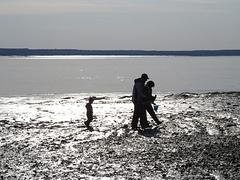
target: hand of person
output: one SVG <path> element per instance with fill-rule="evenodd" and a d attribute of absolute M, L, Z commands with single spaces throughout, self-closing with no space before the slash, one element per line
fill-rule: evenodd
<path fill-rule="evenodd" d="M 154 102 L 157 96 L 156 94 L 153 98 L 153 100 Z"/>

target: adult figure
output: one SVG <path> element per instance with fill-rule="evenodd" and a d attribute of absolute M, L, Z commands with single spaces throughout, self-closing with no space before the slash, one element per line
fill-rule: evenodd
<path fill-rule="evenodd" d="M 157 117 L 153 109 L 152 104 L 156 104 L 154 102 L 156 98 L 156 94 L 154 97 L 152 94 L 152 89 L 155 85 L 156 84 L 152 81 L 148 81 L 145 86 L 143 90 L 143 92 L 146 97 L 144 104 L 144 107 L 146 110 L 154 120 L 157 124 L 161 124 L 161 123 Z"/>
<path fill-rule="evenodd" d="M 143 92 L 143 89 L 145 85 L 145 81 L 146 83 L 147 79 L 149 79 L 147 74 L 143 73 L 141 76 L 141 78 L 138 78 L 134 80 L 134 85 L 132 95 L 132 101 L 134 104 L 134 112 L 132 122 L 132 129 L 136 130 L 137 128 L 139 117 L 140 119 L 140 123 L 142 128 L 144 129 L 148 127 L 149 127 L 149 125 L 147 121 L 146 112 L 146 111 L 143 104 L 146 97 Z"/>

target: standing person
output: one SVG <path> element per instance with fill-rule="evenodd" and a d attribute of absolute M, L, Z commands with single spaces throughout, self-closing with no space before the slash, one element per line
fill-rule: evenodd
<path fill-rule="evenodd" d="M 92 104 L 94 100 L 92 96 L 91 98 L 90 96 L 89 101 L 86 105 L 85 108 L 86 106 L 87 111 L 86 116 L 87 114 L 87 121 L 84 122 L 84 123 L 88 129 L 91 121 L 92 123 L 93 117 L 93 111 Z"/>
<path fill-rule="evenodd" d="M 154 102 L 156 98 L 156 94 L 154 97 L 152 94 L 152 89 L 155 85 L 156 84 L 152 81 L 148 81 L 146 84 L 146 86 L 144 88 L 143 93 L 145 94 L 146 98 L 144 104 L 144 106 L 146 110 L 154 120 L 157 124 L 161 124 L 161 123 L 157 117 L 152 107 L 152 104 L 156 104 Z"/>
<path fill-rule="evenodd" d="M 147 121 L 146 112 L 146 111 L 143 104 L 143 99 L 146 98 L 146 97 L 143 92 L 143 89 L 146 81 L 149 79 L 147 73 L 146 75 L 145 73 L 141 75 L 141 78 L 135 79 L 135 83 L 133 88 L 132 97 L 132 101 L 134 104 L 134 112 L 131 127 L 132 125 L 132 129 L 135 130 L 137 129 L 138 120 L 140 117 L 140 123 L 142 128 L 144 129 L 148 127 L 149 127 L 149 125 Z"/>

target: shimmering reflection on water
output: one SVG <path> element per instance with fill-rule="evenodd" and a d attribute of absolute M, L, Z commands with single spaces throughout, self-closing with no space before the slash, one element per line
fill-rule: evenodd
<path fill-rule="evenodd" d="M 240 62 L 239 57 L 184 57 L 162 56 L 47 56 L 19 57 L 0 57 L 0 82 L 1 86 L 0 91 L 0 96 L 6 96 L 55 93 L 85 93 L 92 92 L 97 93 L 120 92 L 131 92 L 134 79 L 139 77 L 145 71 L 148 75 L 155 83 L 154 91 L 167 93 L 170 92 L 182 92 L 186 91 L 190 92 L 217 91 L 240 91 L 240 78 Z"/>

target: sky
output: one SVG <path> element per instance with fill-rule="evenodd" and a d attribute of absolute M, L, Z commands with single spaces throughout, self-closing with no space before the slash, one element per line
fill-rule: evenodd
<path fill-rule="evenodd" d="M 225 49 L 240 49 L 240 0 L 64 0 L 0 0 L 0 48 L 20 48 L 43 49 L 74 49 L 97 50 L 113 50 L 118 49 L 123 50 L 197 50 L 202 49 L 206 50 Z"/>

